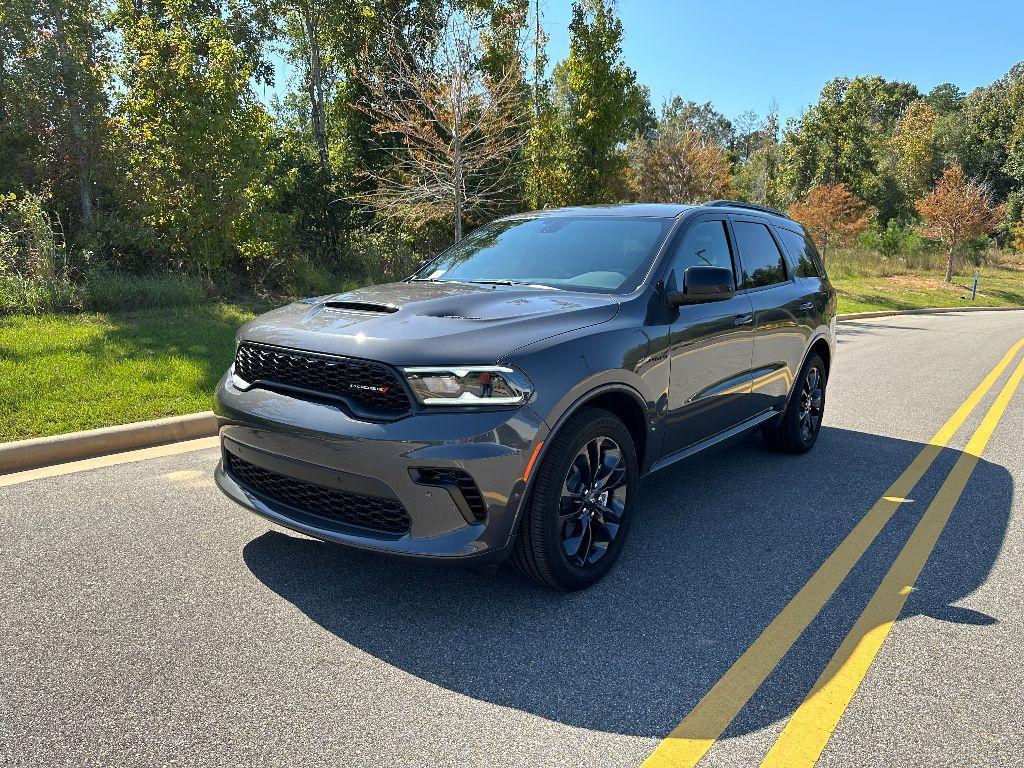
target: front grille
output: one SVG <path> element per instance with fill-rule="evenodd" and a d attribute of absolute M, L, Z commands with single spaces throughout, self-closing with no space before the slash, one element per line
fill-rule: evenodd
<path fill-rule="evenodd" d="M 385 365 L 351 358 L 334 357 L 243 342 L 238 348 L 234 365 L 236 375 L 249 383 L 298 389 L 348 401 L 382 415 L 396 415 L 409 411 L 411 403 L 396 373 Z"/>
<path fill-rule="evenodd" d="M 226 456 L 228 470 L 240 484 L 266 497 L 347 525 L 356 526 L 392 534 L 403 534 L 408 532 L 410 527 L 409 515 L 402 504 L 396 500 L 366 496 L 310 483 L 256 466 L 229 452 Z"/>
<path fill-rule="evenodd" d="M 476 484 L 467 471 L 454 468 L 436 468 L 420 467 L 415 469 L 415 478 L 418 483 L 431 486 L 444 487 L 453 492 L 461 495 L 471 516 L 478 522 L 482 522 L 486 516 L 486 504 Z"/>

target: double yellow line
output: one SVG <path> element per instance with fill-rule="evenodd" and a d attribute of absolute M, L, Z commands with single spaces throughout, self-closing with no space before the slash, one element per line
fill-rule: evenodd
<path fill-rule="evenodd" d="M 1024 338 L 1015 344 L 977 387 L 772 622 L 644 762 L 644 768 L 692 767 L 705 755 L 820 611 L 952 438 L 1024 346 Z M 763 766 L 813 766 L 890 630 L 1003 413 L 1024 375 L 1023 358 L 993 403 L 874 596 L 764 760 Z"/>

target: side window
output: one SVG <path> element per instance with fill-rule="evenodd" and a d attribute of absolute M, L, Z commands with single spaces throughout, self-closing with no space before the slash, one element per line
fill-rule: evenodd
<path fill-rule="evenodd" d="M 737 221 L 734 226 L 742 267 L 742 284 L 745 289 L 767 286 L 787 281 L 785 261 L 767 227 L 760 223 Z"/>
<path fill-rule="evenodd" d="M 677 285 L 681 286 L 683 272 L 689 266 L 710 266 L 726 268 L 732 271 L 733 267 L 725 221 L 701 221 L 692 227 L 675 253 L 673 265 Z"/>
<path fill-rule="evenodd" d="M 796 276 L 801 277 L 807 277 L 820 278 L 819 270 L 816 265 L 817 261 L 817 255 L 810 238 L 789 230 L 780 228 L 779 232 L 783 241 L 796 261 Z"/>

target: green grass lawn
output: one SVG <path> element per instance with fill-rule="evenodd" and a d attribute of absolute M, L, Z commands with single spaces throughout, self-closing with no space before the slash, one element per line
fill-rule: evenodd
<path fill-rule="evenodd" d="M 255 315 L 256 307 L 219 304 L 215 305 L 122 314 L 91 314 L 0 317 L 0 441 L 41 436 L 208 410 L 215 385 L 232 360 L 236 328 Z"/>
<path fill-rule="evenodd" d="M 123 313 L 0 317 L 0 441 L 22 439 L 208 410 L 215 385 L 232 360 L 235 329 L 264 308 L 252 305 L 218 304 L 204 306 Z M 926 273 L 875 277 L 838 277 L 833 280 L 839 293 L 839 312 L 970 305 L 970 278 L 959 276 L 952 286 L 943 283 L 940 275 Z M 976 306 L 1024 306 L 1024 271 L 985 269 L 982 275 Z"/>
<path fill-rule="evenodd" d="M 838 293 L 838 313 L 847 313 L 886 310 L 900 310 L 936 307 L 977 306 L 1024 306 L 1024 271 L 994 268 L 982 268 L 980 277 L 977 298 L 971 302 L 972 274 L 955 276 L 952 284 L 944 283 L 942 274 L 930 273 L 896 275 L 881 277 L 833 277 L 832 281 Z"/>

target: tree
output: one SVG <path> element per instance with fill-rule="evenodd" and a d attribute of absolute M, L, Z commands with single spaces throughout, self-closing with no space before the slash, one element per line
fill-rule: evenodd
<path fill-rule="evenodd" d="M 710 101 L 700 105 L 693 101 L 682 100 L 678 95 L 663 105 L 660 121 L 660 128 L 688 129 L 701 135 L 706 142 L 712 142 L 724 147 L 730 144 L 734 137 L 734 128 L 731 122 L 714 108 Z"/>
<path fill-rule="evenodd" d="M 1024 186 L 1024 61 L 1013 66 L 1005 76 L 985 87 L 976 89 L 965 98 L 961 109 L 945 118 L 940 122 L 939 139 L 942 162 L 948 165 L 959 164 L 967 176 L 985 181 L 999 199 L 1004 199 L 1014 189 Z"/>
<path fill-rule="evenodd" d="M 788 214 L 807 228 L 821 246 L 821 254 L 824 261 L 830 244 L 839 245 L 868 228 L 870 224 L 869 212 L 864 202 L 857 198 L 844 183 L 829 185 L 818 185 L 812 188 L 802 200 L 790 206 Z"/>
<path fill-rule="evenodd" d="M 622 62 L 622 23 L 615 15 L 612 3 L 605 0 L 578 0 L 573 3 L 569 55 L 554 68 L 554 138 L 557 143 L 557 170 L 553 174 L 554 202 L 561 204 L 585 204 L 611 201 L 619 184 L 627 161 L 619 147 L 636 133 L 648 131 L 653 123 L 647 89 L 636 82 L 636 73 Z"/>
<path fill-rule="evenodd" d="M 93 226 L 97 169 L 103 159 L 109 110 L 108 91 L 110 76 L 108 47 L 100 4 L 95 0 L 5 0 L 0 7 L 0 143 L 0 182 L 7 186 L 38 191 L 71 232 Z"/>
<path fill-rule="evenodd" d="M 911 200 L 918 198 L 923 191 L 930 187 L 935 175 L 937 159 L 935 140 L 935 130 L 940 114 L 924 100 L 914 100 L 907 108 L 898 123 L 895 132 L 888 142 L 892 156 L 892 170 L 901 187 Z"/>
<path fill-rule="evenodd" d="M 877 208 L 882 223 L 902 213 L 905 202 L 896 181 L 884 173 L 883 159 L 888 141 L 909 104 L 920 97 L 917 87 L 909 83 L 891 82 L 879 77 L 835 78 L 825 85 L 816 104 L 812 105 L 785 134 L 785 181 L 792 200 L 816 185 L 845 184 L 853 194 Z"/>
<path fill-rule="evenodd" d="M 948 249 L 948 254 L 945 281 L 952 282 L 955 257 L 965 242 L 991 233 L 996 227 L 1002 215 L 1002 209 L 993 204 L 992 192 L 988 186 L 969 178 L 960 165 L 955 164 L 947 169 L 931 193 L 917 202 L 916 207 L 926 223 L 925 235 L 941 240 Z"/>
<path fill-rule="evenodd" d="M 638 134 L 626 147 L 630 164 L 628 183 L 634 199 L 641 202 L 667 202 L 688 203 L 701 202 L 711 199 L 728 197 L 732 186 L 732 175 L 725 151 L 717 141 L 709 141 L 696 131 L 686 127 L 670 126 L 651 140 Z"/>
<path fill-rule="evenodd" d="M 152 10 L 123 7 L 121 17 L 123 60 L 118 72 L 123 90 L 114 119 L 124 176 L 122 211 L 130 220 L 149 229 L 169 262 L 200 270 L 208 279 L 221 267 L 237 268 L 237 261 L 264 256 L 270 248 L 268 234 L 271 219 L 265 210 L 275 172 L 269 166 L 270 117 L 256 98 L 251 85 L 257 73 L 256 45 L 224 20 L 230 15 L 205 3 L 153 4 Z"/>
<path fill-rule="evenodd" d="M 944 83 L 934 87 L 923 100 L 940 115 L 946 115 L 957 112 L 962 107 L 965 95 L 957 85 L 950 83 Z"/>
<path fill-rule="evenodd" d="M 428 221 L 452 221 L 455 240 L 461 239 L 466 212 L 476 213 L 501 205 L 517 182 L 515 163 L 524 144 L 526 116 L 521 109 L 522 69 L 510 66 L 494 78 L 481 66 L 485 49 L 481 38 L 482 24 L 479 16 L 452 9 L 445 26 L 437 31 L 437 44 L 432 50 L 420 52 L 403 45 L 397 29 L 390 33 L 383 60 L 364 58 L 357 75 L 368 96 L 357 106 L 369 116 L 381 150 L 389 156 L 391 162 L 380 170 L 362 170 L 374 187 L 361 198 L 382 214 L 413 223 Z"/>

